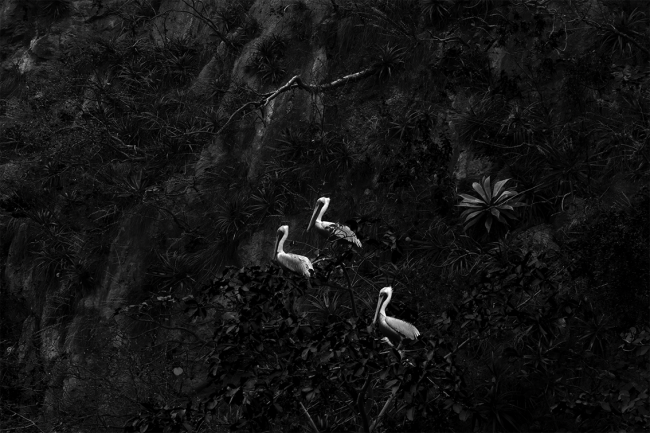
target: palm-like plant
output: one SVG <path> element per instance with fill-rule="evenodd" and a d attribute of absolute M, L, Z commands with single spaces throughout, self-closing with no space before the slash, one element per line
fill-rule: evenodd
<path fill-rule="evenodd" d="M 558 141 L 535 145 L 543 160 L 545 167 L 543 181 L 543 186 L 552 188 L 558 194 L 574 193 L 588 187 L 594 177 L 598 175 L 605 163 L 601 162 L 602 152 L 596 151 L 588 152 L 571 139 L 565 137 Z"/>
<path fill-rule="evenodd" d="M 602 26 L 601 31 L 601 47 L 614 53 L 618 51 L 621 55 L 626 52 L 632 52 L 634 46 L 639 44 L 637 42 L 646 38 L 645 34 L 648 23 L 648 18 L 645 13 L 635 8 L 632 12 L 628 13 L 621 11 L 608 26 Z"/>
<path fill-rule="evenodd" d="M 35 4 L 39 5 L 38 6 L 40 15 L 44 17 L 49 17 L 53 19 L 57 19 L 61 17 L 72 10 L 73 6 L 69 0 L 44 0 Z"/>
<path fill-rule="evenodd" d="M 249 204 L 244 200 L 240 198 L 238 199 L 232 199 L 218 207 L 217 215 L 214 221 L 214 226 L 221 234 L 224 239 L 235 239 L 238 235 L 242 235 L 252 213 Z"/>
<path fill-rule="evenodd" d="M 481 183 L 474 182 L 472 186 L 475 191 L 479 194 L 479 198 L 465 194 L 459 194 L 463 200 L 458 206 L 468 208 L 461 214 L 461 218 L 464 218 L 464 229 L 467 230 L 482 220 L 486 229 L 489 234 L 495 220 L 505 226 L 509 226 L 506 218 L 512 220 L 516 219 L 514 208 L 521 205 L 517 200 L 517 191 L 505 190 L 504 187 L 509 179 L 502 180 L 497 182 L 492 185 L 489 176 L 483 179 Z"/>
<path fill-rule="evenodd" d="M 422 15 L 431 23 L 437 23 L 447 18 L 449 14 L 449 8 L 454 5 L 451 0 L 421 0 L 421 7 Z"/>
<path fill-rule="evenodd" d="M 307 304 L 307 311 L 310 317 L 315 323 L 324 324 L 329 323 L 331 319 L 335 320 L 343 311 L 343 310 L 339 292 L 333 292 L 327 291 L 319 295 L 308 295 Z"/>
<path fill-rule="evenodd" d="M 257 74 L 263 79 L 272 83 L 276 83 L 283 77 L 286 72 L 285 64 L 283 60 L 287 46 L 287 41 L 281 36 L 277 35 L 273 35 L 264 39 L 257 44 L 255 48 L 255 52 L 246 68 L 247 72 Z"/>
<path fill-rule="evenodd" d="M 406 49 L 402 47 L 392 46 L 388 44 L 379 49 L 378 52 L 377 59 L 374 65 L 376 70 L 377 80 L 381 82 L 388 80 L 401 69 L 402 69 L 405 63 L 404 59 L 406 51 Z"/>

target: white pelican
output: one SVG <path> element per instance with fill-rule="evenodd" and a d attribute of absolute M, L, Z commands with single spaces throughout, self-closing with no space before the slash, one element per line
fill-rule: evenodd
<path fill-rule="evenodd" d="M 307 278 L 311 277 L 314 272 L 313 266 L 310 260 L 305 256 L 289 253 L 285 253 L 283 249 L 285 240 L 287 239 L 289 231 L 288 225 L 283 225 L 277 229 L 277 237 L 274 252 L 274 258 L 284 267 Z"/>
<path fill-rule="evenodd" d="M 347 226 L 337 223 L 325 221 L 322 221 L 322 217 L 328 208 L 330 201 L 330 199 L 326 197 L 321 197 L 318 200 L 307 229 L 308 232 L 314 224 L 319 234 L 329 239 L 333 238 L 343 240 L 355 245 L 361 249 L 361 243 L 354 232 Z M 319 208 L 321 208 L 320 213 L 318 213 Z"/>
<path fill-rule="evenodd" d="M 415 340 L 420 334 L 418 330 L 411 324 L 396 318 L 386 316 L 385 310 L 392 297 L 392 287 L 388 286 L 381 289 L 375 315 L 373 321 L 374 325 L 379 319 L 378 327 L 379 331 L 384 335 L 393 346 L 399 346 L 403 338 Z"/>

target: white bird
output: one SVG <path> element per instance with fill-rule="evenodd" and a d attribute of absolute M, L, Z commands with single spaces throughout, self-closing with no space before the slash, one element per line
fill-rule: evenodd
<path fill-rule="evenodd" d="M 419 331 L 412 324 L 393 317 L 386 316 L 385 310 L 391 299 L 393 290 L 391 286 L 380 289 L 379 298 L 373 322 L 374 325 L 379 320 L 378 327 L 379 331 L 384 335 L 393 346 L 399 346 L 403 338 L 414 340 L 420 335 Z"/>
<path fill-rule="evenodd" d="M 325 221 L 322 221 L 322 217 L 328 208 L 330 201 L 330 199 L 326 197 L 322 197 L 317 200 L 316 206 L 306 231 L 309 231 L 313 225 L 319 234 L 329 239 L 333 238 L 346 241 L 360 248 L 362 245 L 354 232 L 347 226 L 337 223 Z M 321 209 L 319 214 L 319 208 Z"/>
<path fill-rule="evenodd" d="M 289 253 L 285 253 L 283 249 L 285 240 L 287 239 L 289 231 L 288 225 L 283 225 L 277 229 L 277 237 L 274 252 L 274 258 L 284 267 L 289 270 L 304 276 L 308 278 L 312 276 L 314 272 L 313 266 L 310 260 L 305 256 Z"/>

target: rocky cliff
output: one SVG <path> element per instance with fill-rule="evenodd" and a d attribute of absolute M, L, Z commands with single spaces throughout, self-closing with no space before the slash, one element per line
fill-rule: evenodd
<path fill-rule="evenodd" d="M 452 213 L 457 191 L 483 176 L 515 177 L 516 173 L 486 142 L 501 142 L 515 150 L 559 128 L 542 123 L 558 121 L 536 102 L 523 108 L 526 90 L 512 83 L 526 74 L 540 74 L 536 96 L 541 101 L 563 88 L 574 92 L 579 66 L 557 58 L 582 56 L 588 49 L 582 31 L 546 31 L 563 20 L 548 11 L 523 5 L 507 12 L 515 25 L 505 33 L 489 26 L 486 35 L 448 27 L 432 9 L 403 12 L 404 16 L 390 16 L 390 6 L 319 0 L 278 1 L 179 0 L 1 0 L 0 5 L 1 117 L 0 194 L 3 204 L 0 238 L 3 327 L 2 348 L 15 367 L 12 373 L 33 384 L 31 393 L 21 393 L 19 415 L 53 429 L 52 419 L 82 423 L 84 411 L 97 411 L 93 424 L 119 428 L 143 396 L 161 402 L 170 395 L 200 395 L 205 366 L 184 374 L 185 382 L 168 379 L 175 366 L 172 343 L 189 339 L 157 310 L 150 323 L 123 318 L 119 309 L 145 301 L 151 293 L 185 293 L 213 277 L 225 265 L 262 265 L 270 263 L 278 225 L 290 224 L 293 252 L 316 254 L 317 238 L 302 234 L 318 196 L 333 196 L 330 218 L 355 224 L 377 251 L 372 265 L 398 261 L 413 239 L 423 242 L 441 218 Z M 592 192 L 590 167 L 580 166 L 577 173 L 550 179 L 562 200 L 556 216 L 538 206 L 539 216 L 520 228 L 519 241 L 545 251 L 560 249 L 553 239 L 555 231 L 577 224 L 593 210 L 580 201 Z M 639 190 L 637 180 L 618 176 L 608 191 L 608 204 Z M 647 58 L 641 49 L 621 75 L 647 84 Z M 614 110 L 615 100 L 590 88 L 580 94 Z M 566 100 L 556 108 L 568 116 L 576 107 Z M 498 2 L 477 2 L 487 15 Z M 556 140 L 570 147 L 573 138 L 561 132 Z M 565 173 L 560 154 L 552 173 Z M 582 21 L 597 20 L 597 12 L 589 9 Z M 206 349 L 196 347 L 191 355 L 199 360 Z"/>

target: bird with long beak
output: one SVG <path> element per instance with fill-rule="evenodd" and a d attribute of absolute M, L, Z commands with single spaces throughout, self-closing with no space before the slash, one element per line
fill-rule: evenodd
<path fill-rule="evenodd" d="M 305 256 L 284 252 L 284 243 L 287 238 L 289 233 L 289 229 L 288 225 L 284 225 L 278 228 L 276 241 L 274 249 L 274 258 L 285 268 L 291 271 L 304 276 L 304 277 L 309 278 L 313 275 L 314 269 L 310 260 Z"/>
<path fill-rule="evenodd" d="M 398 347 L 404 338 L 415 340 L 420 334 L 416 327 L 409 323 L 393 317 L 387 316 L 385 310 L 391 299 L 393 290 L 391 286 L 380 289 L 379 298 L 373 322 L 373 324 L 377 324 L 379 332 L 385 336 L 392 345 Z"/>
<path fill-rule="evenodd" d="M 309 231 L 313 225 L 319 234 L 327 239 L 342 240 L 361 248 L 363 246 L 356 235 L 348 226 L 338 223 L 322 221 L 322 217 L 329 207 L 330 199 L 326 197 L 322 197 L 317 200 L 316 206 L 306 231 Z"/>

